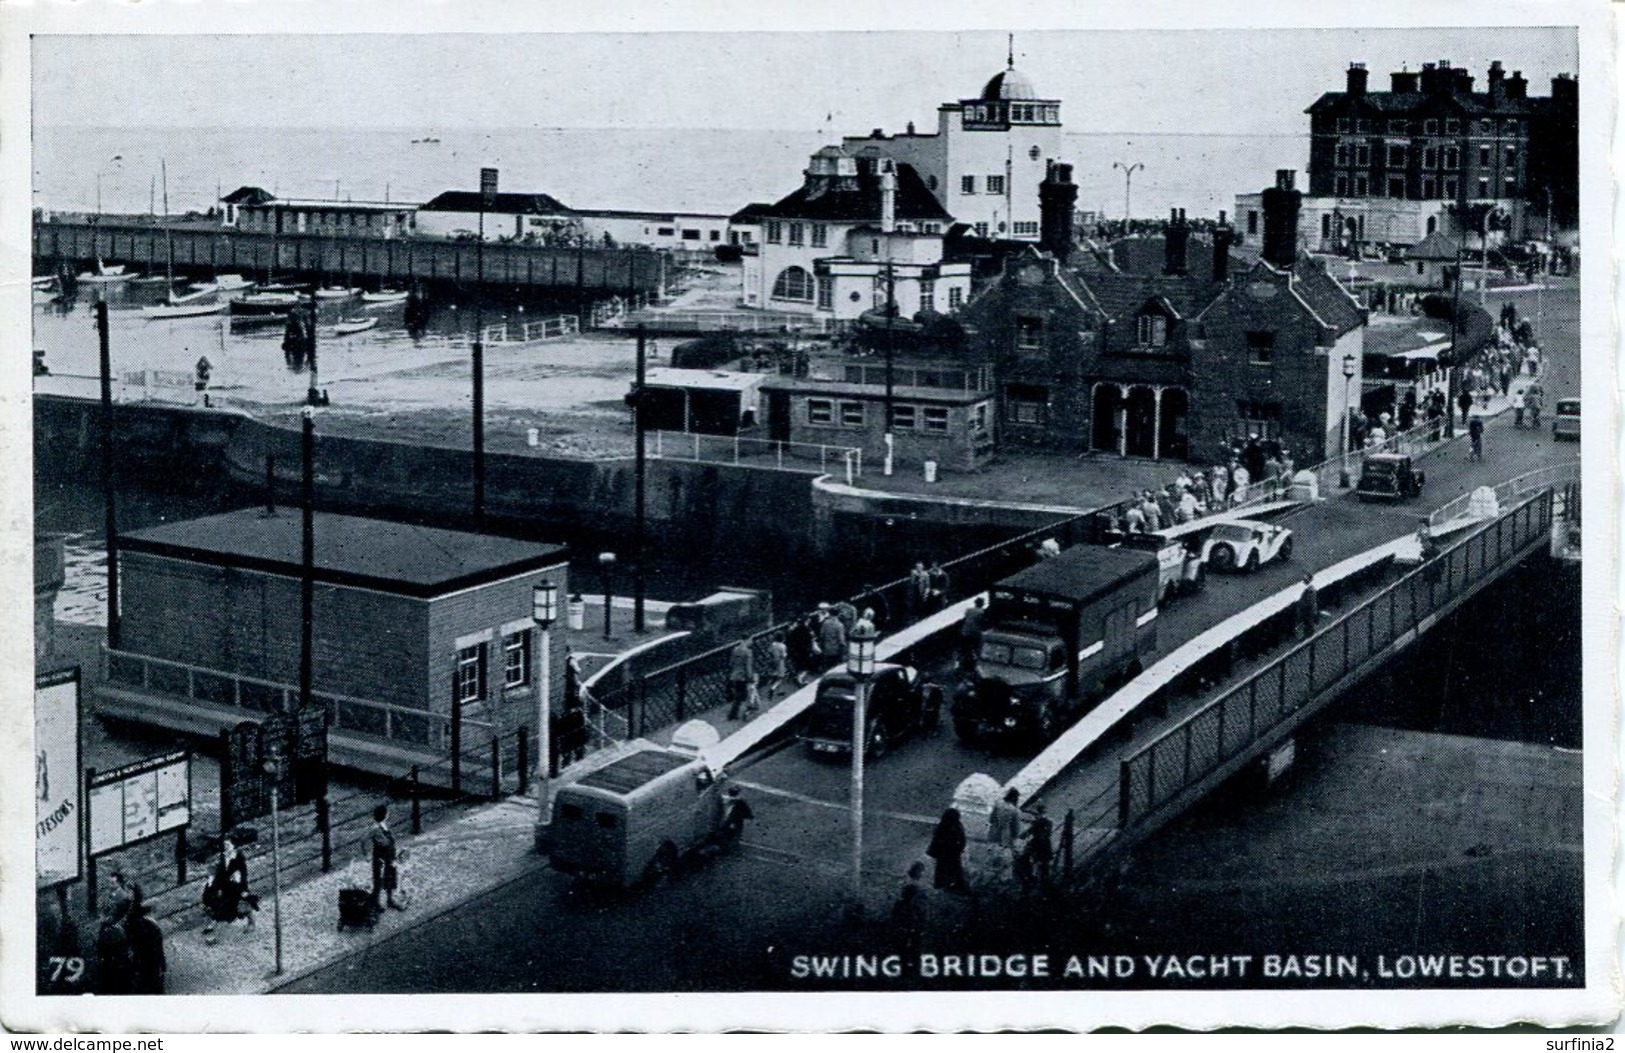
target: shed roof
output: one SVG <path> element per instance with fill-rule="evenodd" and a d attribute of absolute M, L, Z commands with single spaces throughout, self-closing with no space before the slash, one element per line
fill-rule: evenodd
<path fill-rule="evenodd" d="M 314 515 L 314 578 L 324 583 L 428 598 L 564 563 L 567 556 L 564 547 L 478 534 L 317 511 Z M 295 576 L 301 572 L 302 526 L 299 511 L 283 507 L 269 516 L 261 509 L 248 509 L 168 524 L 123 535 L 119 544 L 127 551 L 272 574 Z"/>
<path fill-rule="evenodd" d="M 483 207 L 486 213 L 552 215 L 573 213 L 571 209 L 549 195 L 538 193 L 499 193 L 492 196 L 490 204 Z M 420 207 L 419 211 L 430 212 L 478 213 L 482 210 L 482 195 L 477 191 L 452 190 L 441 193 Z"/>
<path fill-rule="evenodd" d="M 646 372 L 646 386 L 653 388 L 677 388 L 701 390 L 744 391 L 760 386 L 769 374 L 762 373 L 743 373 L 719 370 L 667 367 L 649 367 Z"/>

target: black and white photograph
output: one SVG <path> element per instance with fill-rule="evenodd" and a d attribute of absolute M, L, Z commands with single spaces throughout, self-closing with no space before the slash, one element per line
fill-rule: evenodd
<path fill-rule="evenodd" d="M 1617 508 L 1611 151 L 1615 36 L 1603 2 L 1522 3 L 1271 7 L 965 6 L 612 5 L 184 3 L 0 6 L 0 334 L 8 572 L 33 574 L 33 648 L 17 611 L 5 624 L 3 1023 L 27 1032 L 728 1030 L 1599 1025 L 1616 1019 Z"/>

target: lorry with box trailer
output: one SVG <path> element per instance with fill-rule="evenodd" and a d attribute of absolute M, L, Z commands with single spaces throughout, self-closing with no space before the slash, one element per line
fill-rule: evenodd
<path fill-rule="evenodd" d="M 973 666 L 956 690 L 951 709 L 956 733 L 967 743 L 986 737 L 1026 736 L 1045 743 L 1142 670 L 1157 644 L 1156 622 L 1160 589 L 1159 558 L 1149 551 L 1079 544 L 993 585 Z"/>

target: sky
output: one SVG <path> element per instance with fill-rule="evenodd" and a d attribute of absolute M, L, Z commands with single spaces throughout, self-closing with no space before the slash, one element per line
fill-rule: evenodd
<path fill-rule="evenodd" d="M 845 133 L 933 126 L 939 103 L 977 94 L 987 78 L 1005 67 L 1007 36 L 1000 30 L 967 31 L 311 34 L 35 35 L 32 50 L 33 117 L 36 126 L 547 127 L 830 129 Z M 1445 58 L 1472 71 L 1481 89 L 1490 59 L 1524 72 L 1532 94 L 1546 94 L 1552 74 L 1579 71 L 1574 29 L 1413 29 L 1016 31 L 1015 62 L 1041 95 L 1062 100 L 1065 127 L 1074 132 L 1304 134 L 1303 109 L 1324 91 L 1341 90 L 1349 61 L 1366 62 L 1374 89 L 1386 88 L 1388 72 Z"/>

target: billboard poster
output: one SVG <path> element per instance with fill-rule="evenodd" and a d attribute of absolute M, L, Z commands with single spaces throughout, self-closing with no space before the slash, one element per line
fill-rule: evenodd
<path fill-rule="evenodd" d="M 187 825 L 190 821 L 190 753 L 180 752 L 154 757 L 104 773 L 97 773 L 90 779 L 89 800 L 90 854 L 100 855 Z"/>
<path fill-rule="evenodd" d="M 80 792 L 79 669 L 75 668 L 44 674 L 36 679 L 34 752 L 35 770 L 36 849 L 36 886 L 40 889 L 79 879 L 81 871 L 80 831 L 81 799 Z"/>

